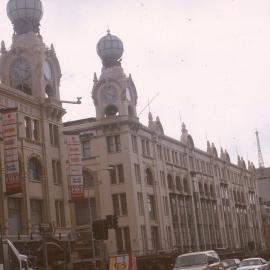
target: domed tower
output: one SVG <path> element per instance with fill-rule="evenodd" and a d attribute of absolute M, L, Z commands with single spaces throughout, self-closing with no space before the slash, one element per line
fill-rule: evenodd
<path fill-rule="evenodd" d="M 42 4 L 40 0 L 25 1 L 17 0 L 10 0 L 7 5 L 7 12 L 8 16 L 13 24 L 15 33 L 19 34 L 23 34 L 31 31 L 37 33 L 39 32 L 40 21 L 43 15 L 43 11 Z"/>
<path fill-rule="evenodd" d="M 100 39 L 97 45 L 97 53 L 102 60 L 103 68 L 99 79 L 98 80 L 95 74 L 94 79 L 94 83 L 92 95 L 96 109 L 96 115 L 98 120 L 106 118 L 110 118 L 118 116 L 132 118 L 137 118 L 136 108 L 137 102 L 137 92 L 131 76 L 132 75 L 126 76 L 121 66 L 121 62 L 124 49 L 122 41 L 118 37 L 111 34 L 109 30 L 108 30 L 106 35 Z"/>
<path fill-rule="evenodd" d="M 11 49 L 7 51 L 3 41 L 2 44 L 0 62 L 0 76 L 1 82 L 15 89 L 19 90 L 18 94 L 22 93 L 25 94 L 43 99 L 50 97 L 60 100 L 59 88 L 61 73 L 60 67 L 53 46 L 49 47 L 51 48 L 46 47 L 39 32 L 40 21 L 43 15 L 43 8 L 40 0 L 9 0 L 7 4 L 7 14 L 13 25 L 14 32 Z"/>

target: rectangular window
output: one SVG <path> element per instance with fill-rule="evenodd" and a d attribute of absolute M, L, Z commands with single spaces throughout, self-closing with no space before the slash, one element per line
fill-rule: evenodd
<path fill-rule="evenodd" d="M 117 183 L 116 178 L 116 167 L 111 165 L 110 167 L 114 168 L 109 171 L 110 173 L 111 184 L 116 184 Z"/>
<path fill-rule="evenodd" d="M 157 145 L 158 158 L 159 160 L 163 160 L 162 149 L 161 145 Z"/>
<path fill-rule="evenodd" d="M 120 152 L 121 150 L 121 146 L 120 135 L 116 135 L 112 136 L 108 136 L 106 137 L 107 145 L 107 149 L 109 153 Z"/>
<path fill-rule="evenodd" d="M 87 141 L 82 141 L 82 157 L 86 159 L 91 157 L 91 151 L 90 142 L 89 140 Z"/>
<path fill-rule="evenodd" d="M 141 176 L 140 165 L 138 164 L 134 164 L 135 175 L 136 181 L 137 183 L 141 183 Z"/>
<path fill-rule="evenodd" d="M 114 194 L 112 195 L 112 199 L 114 214 L 117 215 L 127 215 L 128 213 L 126 197 L 126 195 L 125 193 L 121 193 L 119 194 Z"/>
<path fill-rule="evenodd" d="M 21 199 L 17 198 L 8 198 L 8 226 L 9 234 L 14 235 L 15 235 L 22 232 L 21 213 Z"/>
<path fill-rule="evenodd" d="M 126 195 L 125 193 L 121 193 L 120 196 L 121 211 L 122 213 L 120 214 L 124 215 L 127 215 L 128 213 L 127 206 Z"/>
<path fill-rule="evenodd" d="M 31 139 L 32 137 L 32 127 L 31 118 L 26 116 L 25 116 L 24 120 L 25 126 L 25 134 L 27 139 Z"/>
<path fill-rule="evenodd" d="M 55 204 L 56 220 L 56 226 L 59 227 L 65 227 L 65 220 L 64 205 L 63 201 L 59 200 L 55 200 Z"/>
<path fill-rule="evenodd" d="M 169 215 L 168 200 L 166 196 L 163 196 L 163 200 L 164 210 L 164 215 L 167 216 Z"/>
<path fill-rule="evenodd" d="M 193 157 L 189 157 L 189 162 L 190 170 L 193 171 L 194 171 L 194 162 Z"/>
<path fill-rule="evenodd" d="M 167 238 L 168 248 L 171 248 L 173 245 L 172 239 L 171 228 L 170 226 L 166 226 L 166 230 Z"/>
<path fill-rule="evenodd" d="M 129 227 L 124 227 L 123 230 L 124 237 L 125 251 L 128 252 L 131 250 L 130 236 Z"/>
<path fill-rule="evenodd" d="M 148 246 L 147 237 L 146 227 L 145 225 L 141 225 L 141 231 L 142 241 L 143 249 L 144 251 L 148 250 Z"/>
<path fill-rule="evenodd" d="M 142 148 L 142 154 L 145 155 L 146 155 L 146 149 L 145 140 L 143 139 L 141 140 Z"/>
<path fill-rule="evenodd" d="M 147 203 L 149 215 L 150 219 L 155 220 L 156 218 L 156 212 L 155 203 L 155 199 L 153 195 L 147 195 Z"/>
<path fill-rule="evenodd" d="M 75 208 L 76 220 L 76 224 L 79 226 L 86 225 L 90 224 L 90 220 L 92 221 L 97 218 L 96 207 L 96 202 L 95 198 L 89 198 L 76 202 L 75 203 Z"/>
<path fill-rule="evenodd" d="M 117 250 L 119 254 L 123 253 L 127 253 L 131 250 L 131 246 L 130 237 L 129 227 L 122 227 L 124 228 L 120 228 L 116 229 L 116 240 Z"/>
<path fill-rule="evenodd" d="M 50 140 L 51 145 L 55 147 L 58 147 L 59 145 L 59 135 L 58 126 L 53 124 L 49 124 Z"/>
<path fill-rule="evenodd" d="M 34 225 L 38 225 L 43 222 L 43 211 L 42 206 L 43 202 L 42 200 L 32 199 L 30 201 L 31 220 L 31 224 Z"/>
<path fill-rule="evenodd" d="M 158 227 L 156 226 L 151 226 L 151 233 L 152 243 L 152 247 L 154 250 L 158 250 L 160 248 L 160 244 L 158 231 Z"/>
<path fill-rule="evenodd" d="M 142 215 L 140 216 L 144 215 L 144 209 L 143 198 L 143 194 L 141 192 L 137 192 L 137 197 L 138 205 L 139 215 Z"/>
<path fill-rule="evenodd" d="M 112 197 L 113 210 L 115 215 L 120 215 L 120 207 L 118 198 L 118 194 L 113 194 Z"/>
<path fill-rule="evenodd" d="M 118 253 L 120 254 L 124 252 L 124 245 L 123 241 L 122 232 L 121 228 L 117 228 L 119 229 L 116 229 L 115 234 L 116 232 L 116 242 Z"/>
<path fill-rule="evenodd" d="M 56 160 L 52 160 L 52 165 L 53 179 L 53 183 L 57 185 L 59 185 L 63 182 L 62 181 L 61 164 L 60 161 Z"/>
<path fill-rule="evenodd" d="M 107 144 L 107 149 L 109 153 L 113 153 L 114 151 L 114 149 L 113 136 L 109 136 L 106 138 Z"/>
<path fill-rule="evenodd" d="M 170 152 L 168 148 L 166 151 L 167 151 L 167 161 L 170 162 L 171 162 Z"/>
<path fill-rule="evenodd" d="M 160 171 L 160 175 L 161 183 L 162 187 L 166 187 L 165 180 L 165 175 L 164 171 Z"/>
<path fill-rule="evenodd" d="M 134 153 L 137 153 L 138 151 L 137 136 L 133 135 L 131 135 L 132 143 L 132 148 Z"/>
<path fill-rule="evenodd" d="M 150 144 L 148 140 L 146 140 L 146 152 L 147 156 L 151 156 L 150 148 Z"/>
<path fill-rule="evenodd" d="M 35 119 L 33 121 L 33 136 L 34 140 L 38 141 L 40 140 L 40 136 L 39 133 L 40 135 L 39 128 L 39 121 Z"/>
<path fill-rule="evenodd" d="M 120 183 L 124 183 L 124 171 L 123 166 L 124 165 L 121 164 L 117 165 L 118 182 Z"/>
<path fill-rule="evenodd" d="M 111 184 L 115 184 L 124 183 L 125 181 L 124 173 L 124 169 L 123 164 L 119 164 L 117 165 L 110 165 L 110 167 L 114 168 L 110 170 L 110 174 Z"/>

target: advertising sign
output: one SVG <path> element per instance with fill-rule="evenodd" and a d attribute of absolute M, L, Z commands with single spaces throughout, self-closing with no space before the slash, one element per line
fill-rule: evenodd
<path fill-rule="evenodd" d="M 18 150 L 17 119 L 17 108 L 12 108 L 8 109 L 0 109 L 1 115 L 1 119 L 3 139 L 4 149 L 4 156 L 5 172 L 6 194 L 13 194 L 22 192 L 22 186 L 19 168 Z"/>
<path fill-rule="evenodd" d="M 65 138 L 65 142 L 67 146 L 68 159 L 69 163 L 68 170 L 68 174 L 70 181 L 70 192 L 71 200 L 79 200 L 84 198 L 84 186 L 83 181 L 82 166 L 81 149 L 81 145 L 79 135 L 66 135 Z"/>
<path fill-rule="evenodd" d="M 122 255 L 110 256 L 109 263 L 109 270 L 132 270 L 132 256 L 127 254 L 126 255 Z"/>

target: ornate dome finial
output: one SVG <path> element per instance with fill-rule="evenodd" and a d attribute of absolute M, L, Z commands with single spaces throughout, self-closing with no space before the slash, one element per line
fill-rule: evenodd
<path fill-rule="evenodd" d="M 24 1 L 20 0 L 10 0 L 7 4 L 7 14 L 13 25 L 15 33 L 19 35 L 22 34 L 30 32 L 39 33 L 39 31 L 40 21 L 43 15 L 43 9 L 41 1 L 39 0 Z"/>
<path fill-rule="evenodd" d="M 121 64 L 121 58 L 124 51 L 123 44 L 122 42 L 117 36 L 111 35 L 109 28 L 107 31 L 107 35 L 101 38 L 97 44 L 97 52 L 102 61 L 104 67 L 107 68 L 115 66 L 120 66 Z"/>
<path fill-rule="evenodd" d="M 182 123 L 182 127 L 181 132 L 183 133 L 187 133 L 187 131 L 185 123 Z"/>

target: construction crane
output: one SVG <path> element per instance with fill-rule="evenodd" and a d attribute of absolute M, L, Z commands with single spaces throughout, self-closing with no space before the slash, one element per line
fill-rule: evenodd
<path fill-rule="evenodd" d="M 262 153 L 260 144 L 259 135 L 258 131 L 256 130 L 255 134 L 256 134 L 257 145 L 258 153 L 258 162 L 259 168 L 264 168 L 264 163 Z"/>

